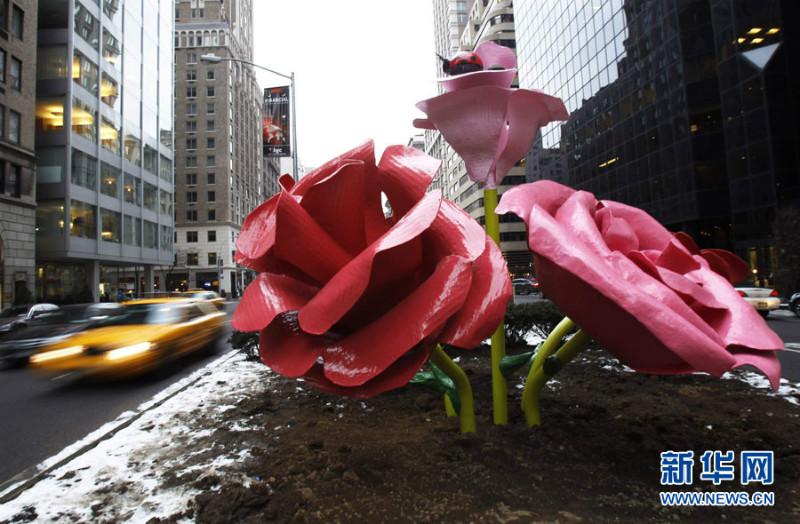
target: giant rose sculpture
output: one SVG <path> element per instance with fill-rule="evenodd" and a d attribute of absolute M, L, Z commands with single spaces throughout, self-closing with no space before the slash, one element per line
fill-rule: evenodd
<path fill-rule="evenodd" d="M 779 386 L 780 365 L 775 352 L 783 348 L 783 343 L 749 303 L 745 302 L 731 284 L 746 277 L 748 267 L 740 258 L 725 250 L 700 250 L 688 235 L 671 233 L 644 211 L 618 202 L 596 199 L 591 193 L 575 190 L 551 181 L 541 181 L 512 188 L 503 194 L 497 213 L 514 213 L 526 222 L 538 276 L 543 292 L 585 332 L 586 342 L 589 336 L 636 371 L 660 374 L 674 374 L 701 371 L 718 376 L 729 370 L 745 365 L 755 366 L 765 374 L 774 388 Z"/>
<path fill-rule="evenodd" d="M 247 288 L 233 316 L 233 326 L 240 331 L 260 331 L 260 359 L 274 370 L 288 377 L 301 377 L 322 391 L 355 397 L 369 397 L 407 384 L 441 343 L 471 349 L 487 338 L 501 320 L 512 293 L 505 262 L 497 246 L 487 237 L 480 225 L 438 191 L 426 192 L 440 162 L 410 147 L 390 146 L 376 166 L 371 141 L 314 170 L 295 184 L 289 176 L 281 179 L 283 191 L 258 207 L 246 219 L 236 245 L 238 262 L 260 273 Z M 386 196 L 393 213 L 387 218 L 382 210 L 381 194 Z"/>

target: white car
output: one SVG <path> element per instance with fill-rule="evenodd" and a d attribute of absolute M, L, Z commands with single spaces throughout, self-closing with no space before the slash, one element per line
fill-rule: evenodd
<path fill-rule="evenodd" d="M 749 287 L 736 287 L 736 289 L 743 298 L 755 308 L 762 317 L 767 318 L 771 311 L 779 309 L 781 302 L 777 290 L 771 288 Z"/>

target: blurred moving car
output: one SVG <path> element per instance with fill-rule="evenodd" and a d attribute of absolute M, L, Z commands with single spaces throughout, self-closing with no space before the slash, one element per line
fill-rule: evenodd
<path fill-rule="evenodd" d="M 790 298 L 789 303 L 789 308 L 796 316 L 800 317 L 800 292 L 798 292 L 793 294 Z"/>
<path fill-rule="evenodd" d="M 30 361 L 32 368 L 46 372 L 75 372 L 82 376 L 109 378 L 137 375 L 156 369 L 166 363 L 185 355 L 205 349 L 216 348 L 223 335 L 225 314 L 208 302 L 172 297 L 137 300 L 124 303 L 121 314 L 99 321 L 89 329 L 68 336 L 46 346 L 31 356 Z"/>
<path fill-rule="evenodd" d="M 225 300 L 218 295 L 215 291 L 200 289 L 191 289 L 178 295 L 180 296 L 209 302 L 216 306 L 221 311 L 224 307 Z"/>
<path fill-rule="evenodd" d="M 121 305 L 114 303 L 99 303 L 96 304 L 69 306 L 46 310 L 20 324 L 12 331 L 0 338 L 0 363 L 8 367 L 18 367 L 26 364 L 33 353 L 45 346 L 73 333 L 89 328 L 98 322 L 120 313 L 122 309 Z"/>
<path fill-rule="evenodd" d="M 4 310 L 0 314 L 0 334 L 7 333 L 19 327 L 25 323 L 39 316 L 59 309 L 57 305 L 46 303 L 41 303 L 32 305 L 12 306 Z"/>
<path fill-rule="evenodd" d="M 743 298 L 755 308 L 762 317 L 767 318 L 770 312 L 780 308 L 780 299 L 777 290 L 772 288 L 750 287 L 736 287 L 736 289 Z"/>
<path fill-rule="evenodd" d="M 527 278 L 516 278 L 512 280 L 513 290 L 514 288 L 514 294 L 527 295 L 539 292 L 539 283 L 535 279 Z"/>

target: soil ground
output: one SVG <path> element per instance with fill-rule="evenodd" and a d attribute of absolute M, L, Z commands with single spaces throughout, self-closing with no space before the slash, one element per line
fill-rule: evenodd
<path fill-rule="evenodd" d="M 491 425 L 489 351 L 461 354 L 461 364 L 470 376 L 475 394 L 479 428 L 475 435 L 460 435 L 457 419 L 445 417 L 441 396 L 416 384 L 370 400 L 338 399 L 315 391 L 302 382 L 280 378 L 270 380 L 270 387 L 246 396 L 227 413 L 226 425 L 192 443 L 193 448 L 229 453 L 250 449 L 249 457 L 240 463 L 242 476 L 234 480 L 204 474 L 171 472 L 165 482 L 204 488 L 189 511 L 157 522 L 176 522 L 187 518 L 200 523 L 308 522 L 800 522 L 800 407 L 735 380 L 721 380 L 702 375 L 659 377 L 624 372 L 599 349 L 590 349 L 559 373 L 543 394 L 542 427 L 527 429 L 519 411 L 520 377 L 513 378 L 509 390 L 510 424 L 500 427 Z M 696 458 L 705 450 L 735 450 L 744 450 L 775 450 L 775 483 L 771 486 L 740 486 L 738 480 L 718 486 L 698 480 L 699 463 L 696 459 L 694 484 L 682 490 L 775 491 L 775 506 L 768 508 L 663 508 L 659 502 L 660 483 L 660 451 L 694 450 Z M 197 413 L 198 428 L 203 426 L 203 413 Z"/>

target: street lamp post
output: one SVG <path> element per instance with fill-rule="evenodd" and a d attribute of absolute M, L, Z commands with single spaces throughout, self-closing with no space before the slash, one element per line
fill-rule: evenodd
<path fill-rule="evenodd" d="M 266 67 L 246 60 L 223 57 L 211 54 L 205 54 L 200 57 L 201 61 L 211 63 L 219 63 L 224 61 L 244 63 L 284 78 L 290 80 L 291 102 L 290 110 L 291 114 L 291 125 L 292 131 L 291 136 L 292 146 L 293 176 L 295 180 L 299 180 L 298 165 L 296 123 L 295 100 L 296 95 L 295 88 L 295 76 L 293 71 L 288 75 L 281 73 Z"/>

